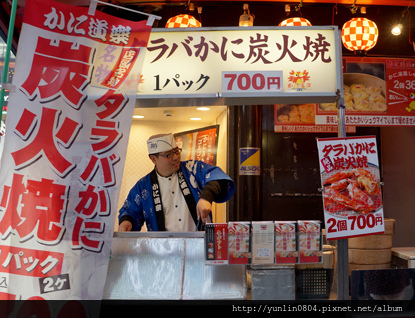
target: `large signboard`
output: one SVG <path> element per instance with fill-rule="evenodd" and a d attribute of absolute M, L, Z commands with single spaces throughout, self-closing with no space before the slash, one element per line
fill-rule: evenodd
<path fill-rule="evenodd" d="M 382 234 L 384 230 L 383 206 L 376 138 L 372 136 L 366 137 L 340 138 L 326 138 L 317 140 L 318 146 L 323 196 L 324 214 L 327 240 L 341 239 L 372 234 Z"/>
<path fill-rule="evenodd" d="M 133 22 L 109 16 L 98 11 L 93 15 L 88 15 L 88 9 L 45 0 L 27 0 L 24 21 L 20 37 L 13 83 L 15 90 L 10 93 L 6 123 L 7 129 L 0 170 L 0 263 L 1 299 L 101 299 L 108 266 L 116 210 L 129 133 L 143 57 L 151 28 L 145 21 Z"/>
<path fill-rule="evenodd" d="M 214 29 L 194 28 L 182 30 L 161 29 L 153 31 L 150 38 L 138 93 L 138 102 L 141 107 L 167 105 L 172 106 L 203 105 L 205 100 L 209 105 L 221 103 L 227 105 L 256 104 L 264 102 L 271 104 L 302 99 L 310 101 L 324 100 L 335 101 L 342 87 L 341 70 L 341 50 L 337 27 L 329 26 L 327 27 L 222 28 Z"/>

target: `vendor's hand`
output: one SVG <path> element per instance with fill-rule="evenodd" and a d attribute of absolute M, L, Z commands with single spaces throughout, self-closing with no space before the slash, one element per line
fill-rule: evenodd
<path fill-rule="evenodd" d="M 127 221 L 124 221 L 119 225 L 118 230 L 120 232 L 125 232 L 130 231 L 132 230 L 132 226 L 131 222 Z"/>
<path fill-rule="evenodd" d="M 206 219 L 212 211 L 212 206 L 210 202 L 202 198 L 200 198 L 198 202 L 196 207 L 197 215 L 198 219 L 201 218 L 204 224 Z"/>

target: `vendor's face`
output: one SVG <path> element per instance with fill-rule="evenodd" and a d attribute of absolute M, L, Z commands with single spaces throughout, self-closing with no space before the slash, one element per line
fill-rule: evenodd
<path fill-rule="evenodd" d="M 159 153 L 158 156 L 152 155 L 151 154 L 150 158 L 155 165 L 156 165 L 157 171 L 160 175 L 166 177 L 178 171 L 180 166 L 181 153 L 181 149 L 177 148 L 175 148 L 170 151 Z"/>

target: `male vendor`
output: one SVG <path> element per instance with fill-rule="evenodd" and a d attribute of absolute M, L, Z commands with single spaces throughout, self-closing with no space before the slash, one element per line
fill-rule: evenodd
<path fill-rule="evenodd" d="M 147 146 L 150 159 L 155 164 L 155 168 L 151 173 L 140 179 L 130 191 L 124 205 L 119 212 L 119 231 L 140 231 L 145 221 L 148 231 L 172 231 L 177 232 L 196 231 L 198 222 L 205 222 L 207 217 L 211 214 L 213 201 L 220 203 L 225 202 L 230 199 L 235 190 L 235 183 L 218 167 L 212 166 L 201 161 L 192 160 L 181 162 L 181 149 L 177 147 L 173 134 L 152 135 L 147 142 Z"/>

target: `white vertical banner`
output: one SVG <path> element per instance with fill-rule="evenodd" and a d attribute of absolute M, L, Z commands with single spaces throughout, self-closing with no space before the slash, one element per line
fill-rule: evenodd
<path fill-rule="evenodd" d="M 111 16 L 98 11 L 92 15 L 88 15 L 88 7 L 78 7 L 45 0 L 26 0 L 24 21 L 19 41 L 13 84 L 16 90 L 10 93 L 6 123 L 7 129 L 0 171 L 0 278 L 4 288 L 0 289 L 0 299 L 40 299 L 51 300 L 78 299 L 89 300 L 102 298 L 109 259 L 118 199 L 128 140 L 142 64 L 151 28 L 147 21 L 133 22 Z"/>
<path fill-rule="evenodd" d="M 383 206 L 377 146 L 375 136 L 365 137 L 329 138 L 317 139 L 318 146 L 323 195 L 324 215 L 327 240 L 341 239 L 360 236 L 384 233 L 384 223 Z"/>

